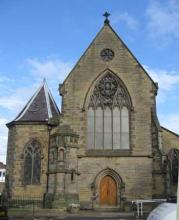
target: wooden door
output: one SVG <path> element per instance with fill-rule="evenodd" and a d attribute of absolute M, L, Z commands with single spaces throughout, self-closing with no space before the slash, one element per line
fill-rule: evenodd
<path fill-rule="evenodd" d="M 117 202 L 117 187 L 116 182 L 112 177 L 107 175 L 108 176 L 103 177 L 103 178 L 100 183 L 100 205 L 105 206 L 116 206 Z"/>

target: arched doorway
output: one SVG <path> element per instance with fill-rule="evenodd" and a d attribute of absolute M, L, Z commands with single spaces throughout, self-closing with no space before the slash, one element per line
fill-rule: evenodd
<path fill-rule="evenodd" d="M 116 181 L 109 175 L 104 176 L 101 180 L 100 185 L 100 198 L 99 196 L 100 202 L 99 200 L 100 206 L 116 206 L 117 204 L 117 186 Z"/>

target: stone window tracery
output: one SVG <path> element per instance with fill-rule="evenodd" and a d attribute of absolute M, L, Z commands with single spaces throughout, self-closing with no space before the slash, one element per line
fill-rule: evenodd
<path fill-rule="evenodd" d="M 26 185 L 30 185 L 39 184 L 40 182 L 41 163 L 41 152 L 39 144 L 36 140 L 32 140 L 25 148 L 24 153 L 24 184 Z"/>
<path fill-rule="evenodd" d="M 130 145 L 129 140 L 129 115 L 131 104 L 129 96 L 126 90 L 122 84 L 116 76 L 110 72 L 107 72 L 99 81 L 94 88 L 92 95 L 91 95 L 88 107 L 87 126 L 88 137 L 87 144 L 88 149 L 109 149 L 107 150 L 114 149 L 129 149 Z"/>
<path fill-rule="evenodd" d="M 102 60 L 107 62 L 111 61 L 114 57 L 114 51 L 108 48 L 106 48 L 102 50 L 100 55 L 101 55 Z"/>

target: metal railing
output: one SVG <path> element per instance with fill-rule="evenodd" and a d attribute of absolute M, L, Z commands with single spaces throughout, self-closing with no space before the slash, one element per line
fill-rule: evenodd
<path fill-rule="evenodd" d="M 41 198 L 33 198 L 33 197 L 31 198 L 27 197 L 29 198 L 25 197 L 17 197 L 15 198 L 6 200 L 5 203 L 8 208 L 30 208 L 32 207 L 43 208 L 43 199 Z"/>
<path fill-rule="evenodd" d="M 28 214 L 29 212 L 30 216 L 34 216 L 33 217 L 35 216 L 35 212 L 37 213 L 40 209 L 44 208 L 43 198 L 34 197 L 30 197 L 30 198 L 26 196 L 12 198 L 8 198 L 8 199 L 2 196 L 0 198 L 0 205 L 5 207 L 8 210 L 13 209 L 11 210 L 16 210 L 15 212 L 19 210 L 20 211 L 28 210 Z"/>

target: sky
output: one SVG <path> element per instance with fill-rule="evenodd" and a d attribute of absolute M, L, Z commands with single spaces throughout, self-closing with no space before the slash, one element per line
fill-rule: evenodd
<path fill-rule="evenodd" d="M 45 77 L 48 85 L 60 109 L 61 99 L 58 92 L 58 84 L 62 82 L 101 28 L 104 20 L 103 13 L 106 11 L 110 12 L 110 23 L 115 30 L 149 74 L 155 82 L 158 82 L 159 88 L 157 99 L 157 109 L 159 120 L 161 125 L 179 134 L 179 43 L 179 0 L 97 0 L 37 0 L 0 0 L 0 161 L 6 162 L 7 137 L 8 131 L 5 124 L 13 120 L 29 99 L 40 85 Z"/>

